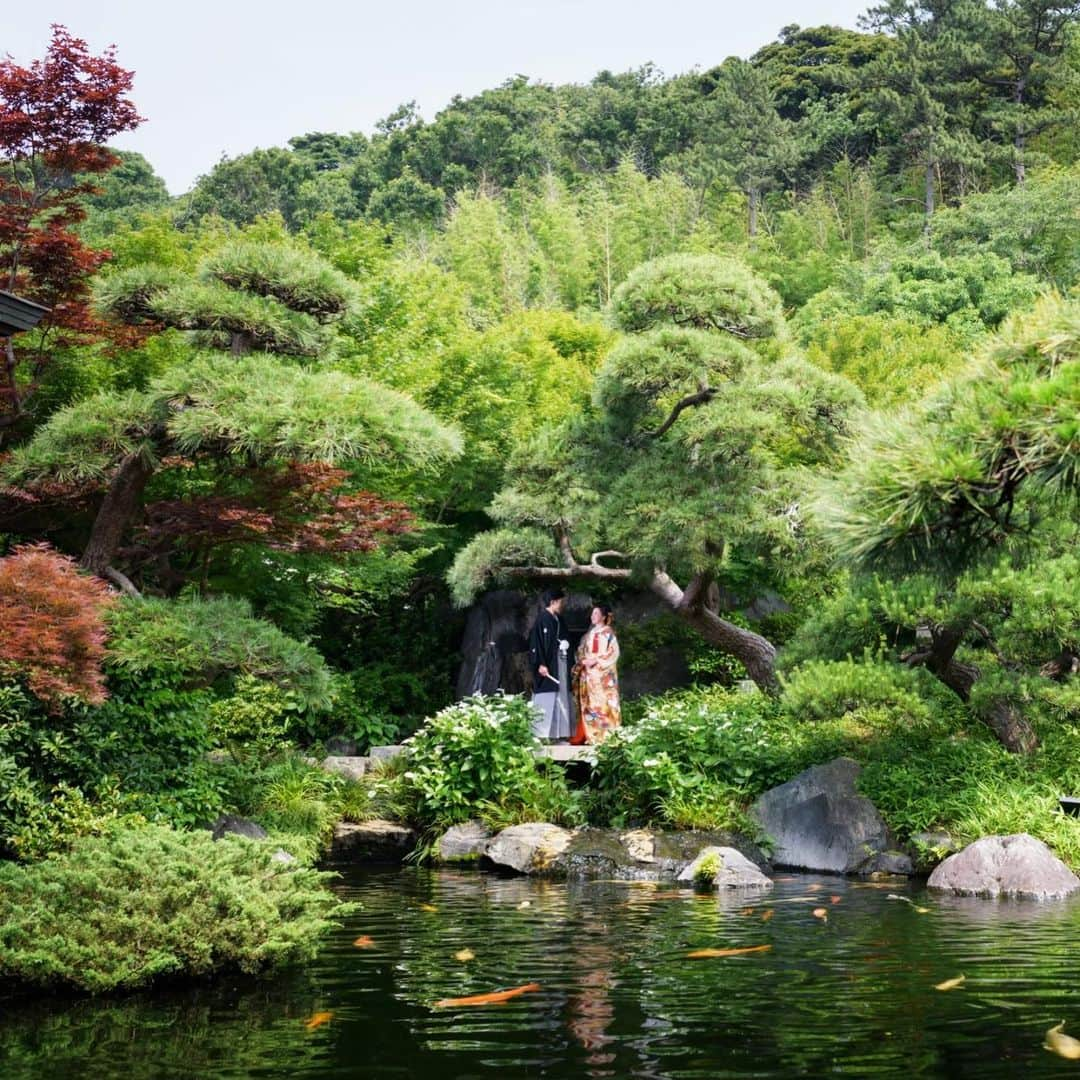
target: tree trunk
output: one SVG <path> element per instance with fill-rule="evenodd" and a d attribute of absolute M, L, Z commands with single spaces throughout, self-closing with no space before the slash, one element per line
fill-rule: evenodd
<path fill-rule="evenodd" d="M 1026 135 L 1022 115 L 1017 122 L 1017 127 L 1014 137 L 1014 148 L 1015 152 L 1014 169 L 1015 178 L 1017 185 L 1024 185 L 1026 178 L 1026 168 L 1024 158 L 1026 147 Z M 1023 105 L 1026 86 L 1026 78 L 1019 78 L 1014 87 L 1013 102 L 1019 108 Z"/>
<path fill-rule="evenodd" d="M 755 238 L 757 234 L 757 228 L 759 197 L 759 193 L 757 188 L 751 188 L 748 192 L 748 234 L 750 238 Z"/>
<path fill-rule="evenodd" d="M 1038 739 L 1031 725 L 1021 713 L 1016 704 L 1004 697 L 993 701 L 982 719 L 991 729 L 1005 748 L 1011 752 L 1028 754 L 1038 747 Z"/>
<path fill-rule="evenodd" d="M 980 676 L 979 668 L 975 664 L 961 663 L 955 659 L 955 653 L 968 631 L 968 626 L 934 627 L 932 645 L 928 650 L 910 655 L 905 660 L 910 665 L 923 665 L 965 702 L 969 701 L 973 687 Z M 1005 697 L 993 700 L 985 713 L 980 713 L 980 717 L 1009 751 L 1016 753 L 1029 753 L 1037 747 L 1038 739 L 1033 729 L 1014 703 Z"/>
<path fill-rule="evenodd" d="M 650 589 L 673 609 L 677 615 L 713 645 L 742 662 L 749 676 L 761 690 L 770 694 L 776 694 L 780 688 L 775 671 L 776 648 L 763 636 L 734 625 L 704 606 L 702 592 L 691 585 L 685 593 L 665 572 L 656 569 L 650 582 Z M 686 602 L 689 593 L 692 602 Z"/>
<path fill-rule="evenodd" d="M 123 534 L 138 508 L 143 491 L 153 471 L 142 455 L 135 453 L 124 458 L 112 479 L 93 525 L 90 537 L 81 559 L 81 566 L 100 576 L 109 568 Z"/>
<path fill-rule="evenodd" d="M 0 416 L 0 429 L 14 424 L 21 417 L 21 403 L 18 393 L 16 378 L 16 370 L 17 364 L 12 337 L 3 338 L 3 379 L 0 383 L 0 396 L 8 398 L 7 406 L 10 410 L 10 414 L 6 416 Z"/>
<path fill-rule="evenodd" d="M 924 234 L 928 239 L 931 231 L 931 223 L 935 205 L 934 162 L 927 162 L 925 167 L 924 186 Z"/>

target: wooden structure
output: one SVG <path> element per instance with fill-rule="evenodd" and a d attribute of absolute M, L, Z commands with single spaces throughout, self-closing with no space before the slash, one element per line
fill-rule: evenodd
<path fill-rule="evenodd" d="M 32 329 L 48 311 L 47 307 L 18 297 L 8 291 L 0 290 L 0 338 L 10 337 L 15 333 Z"/>

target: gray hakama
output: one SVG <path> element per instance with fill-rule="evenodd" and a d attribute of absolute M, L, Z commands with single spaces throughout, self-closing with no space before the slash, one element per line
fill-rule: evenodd
<path fill-rule="evenodd" d="M 542 680 L 550 689 L 539 689 L 533 694 L 532 703 L 536 716 L 532 726 L 534 735 L 543 740 L 565 740 L 570 738 L 571 732 L 570 704 L 569 693 L 568 650 L 560 647 L 558 665 L 558 687 L 550 677 Z"/>

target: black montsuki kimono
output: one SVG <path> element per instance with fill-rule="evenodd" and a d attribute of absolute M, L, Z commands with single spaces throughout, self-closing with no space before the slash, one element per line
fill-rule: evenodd
<path fill-rule="evenodd" d="M 545 609 L 540 612 L 529 637 L 529 656 L 534 679 L 533 704 L 538 716 L 533 726 L 534 734 L 541 739 L 568 739 L 570 734 L 569 673 L 567 649 L 561 648 L 561 643 L 566 641 L 566 632 L 561 618 Z M 546 666 L 549 676 L 540 675 L 539 666 Z"/>
<path fill-rule="evenodd" d="M 547 667 L 552 677 L 558 678 L 559 642 L 566 638 L 565 628 L 560 617 L 544 609 L 539 614 L 529 636 L 529 652 L 530 664 L 534 679 L 534 692 L 541 692 L 554 689 L 555 684 L 548 679 L 540 675 L 538 669 L 542 665 Z"/>

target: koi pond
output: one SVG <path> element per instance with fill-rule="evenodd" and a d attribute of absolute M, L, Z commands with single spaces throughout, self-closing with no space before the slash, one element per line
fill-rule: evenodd
<path fill-rule="evenodd" d="M 261 981 L 234 977 L 210 985 L 99 1000 L 5 1000 L 0 1018 L 0 1076 L 6 1079 L 61 1077 L 127 1080 L 183 1078 L 534 1077 L 686 1078 L 812 1076 L 1042 1077 L 1080 1075 L 1080 1062 L 1062 1059 L 1042 1047 L 1047 1029 L 1065 1020 L 1065 1033 L 1080 1036 L 1080 903 L 1002 903 L 937 897 L 917 888 L 804 875 L 782 876 L 768 895 L 714 895 L 662 885 L 607 882 L 556 884 L 473 871 L 349 868 L 338 888 L 364 904 L 307 969 Z M 453 999 L 517 989 L 501 1003 L 455 1004 Z"/>

